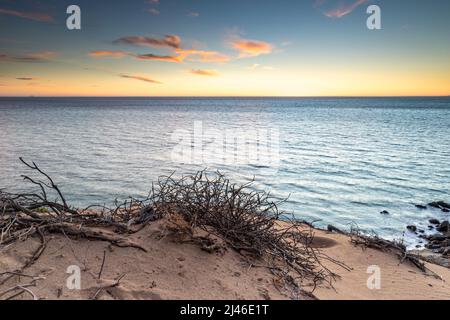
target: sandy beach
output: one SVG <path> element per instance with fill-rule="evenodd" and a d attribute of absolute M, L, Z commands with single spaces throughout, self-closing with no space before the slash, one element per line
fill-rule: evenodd
<path fill-rule="evenodd" d="M 312 245 L 330 257 L 344 263 L 350 270 L 341 267 L 327 260 L 322 263 L 338 275 L 331 288 L 328 284 L 319 285 L 310 295 L 312 288 L 304 286 L 305 293 L 294 298 L 286 287 L 266 268 L 256 266 L 261 262 L 247 259 L 222 243 L 220 250 L 211 253 L 173 233 L 165 219 L 150 224 L 140 231 L 130 236 L 128 240 L 142 247 L 145 251 L 135 248 L 121 248 L 104 241 L 94 241 L 57 234 L 48 237 L 45 250 L 33 264 L 22 271 L 22 275 L 13 277 L 0 286 L 0 299 L 12 296 L 4 292 L 19 285 L 24 286 L 33 282 L 32 286 L 26 288 L 30 290 L 12 298 L 17 299 L 52 299 L 120 299 L 144 299 L 149 300 L 172 299 L 236 299 L 240 300 L 321 299 L 343 300 L 363 299 L 367 300 L 382 299 L 424 299 L 429 300 L 450 299 L 450 269 L 427 263 L 426 267 L 433 272 L 424 273 L 408 262 L 401 263 L 398 257 L 391 253 L 352 245 L 349 236 L 314 229 L 314 239 Z M 0 252 L 0 274 L 15 270 L 31 257 L 40 244 L 38 238 L 30 238 L 2 248 Z M 69 290 L 66 284 L 68 277 L 68 266 L 80 266 L 81 274 L 81 290 Z M 368 289 L 367 281 L 370 276 L 367 272 L 368 266 L 379 266 L 381 273 L 381 289 Z M 107 229 L 98 231 L 109 233 Z"/>

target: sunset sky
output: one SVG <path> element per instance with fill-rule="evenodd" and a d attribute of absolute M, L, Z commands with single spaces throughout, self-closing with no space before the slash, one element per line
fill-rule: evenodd
<path fill-rule="evenodd" d="M 112 1 L 96 0 L 2 0 L 0 4 L 0 96 L 317 96 L 371 96 L 450 95 L 450 1 L 446 0 L 263 0 L 122 0 Z M 69 31 L 66 27 L 66 7 L 72 4 L 80 5 L 82 13 L 82 30 Z M 367 7 L 372 4 L 380 5 L 382 12 L 382 30 L 370 30 L 366 28 Z"/>

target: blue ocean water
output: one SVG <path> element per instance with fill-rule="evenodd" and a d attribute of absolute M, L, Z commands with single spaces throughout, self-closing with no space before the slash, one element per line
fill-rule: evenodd
<path fill-rule="evenodd" d="M 1 98 L 0 103 L 0 189 L 17 190 L 24 186 L 19 174 L 29 173 L 18 160 L 19 156 L 35 161 L 57 181 L 73 205 L 82 206 L 94 203 L 110 203 L 116 198 L 123 199 L 129 196 L 145 197 L 158 176 L 174 173 L 178 176 L 206 168 L 210 170 L 220 169 L 236 182 L 246 182 L 255 177 L 255 188 L 268 191 L 276 198 L 289 198 L 282 208 L 319 226 L 330 224 L 344 228 L 354 225 L 389 238 L 409 238 L 404 233 L 408 224 L 426 225 L 427 218 L 450 218 L 438 210 L 419 210 L 413 204 L 441 200 L 450 201 L 450 98 L 151 98 Z M 227 148 L 243 141 L 246 147 Z M 388 210 L 390 215 L 380 215 L 382 210 Z"/>

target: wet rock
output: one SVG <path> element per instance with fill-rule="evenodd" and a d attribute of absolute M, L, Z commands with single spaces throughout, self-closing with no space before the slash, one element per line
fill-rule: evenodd
<path fill-rule="evenodd" d="M 443 254 L 447 253 L 447 255 L 450 250 L 450 247 L 442 247 L 440 248 L 435 250 L 435 253 Z"/>
<path fill-rule="evenodd" d="M 440 243 L 441 242 L 447 239 L 446 238 L 444 235 L 438 234 L 434 234 L 436 235 L 432 235 L 426 238 L 429 240 L 429 241 L 437 243 L 438 242 Z"/>
<path fill-rule="evenodd" d="M 435 219 L 430 219 L 429 222 L 430 224 L 435 225 L 440 225 L 441 223 L 439 220 Z"/>
<path fill-rule="evenodd" d="M 385 211 L 380 212 L 380 214 L 385 215 L 389 215 L 390 214 L 387 210 L 383 210 Z"/>
<path fill-rule="evenodd" d="M 436 250 L 440 249 L 440 245 L 432 244 L 429 244 L 425 245 L 426 248 L 430 250 Z"/>
<path fill-rule="evenodd" d="M 450 225 L 449 221 L 444 221 L 446 222 L 441 223 L 437 229 L 437 231 L 442 232 L 448 232 L 450 229 Z"/>
<path fill-rule="evenodd" d="M 450 204 L 446 203 L 443 201 L 436 201 L 438 202 L 433 202 L 429 204 L 431 206 L 437 208 L 441 208 L 441 207 L 445 208 L 450 209 Z"/>
<path fill-rule="evenodd" d="M 427 206 L 425 205 L 416 204 L 415 207 L 422 210 L 426 210 L 427 208 Z"/>
<path fill-rule="evenodd" d="M 421 229 L 417 231 L 420 233 L 423 234 L 425 233 L 425 230 Z"/>
<path fill-rule="evenodd" d="M 345 234 L 346 233 L 341 230 L 331 225 L 328 225 L 327 227 L 327 231 L 332 232 L 333 232 L 341 234 Z"/>
<path fill-rule="evenodd" d="M 450 204 L 447 203 L 443 201 L 439 201 L 435 202 L 429 203 L 429 206 L 442 210 L 442 211 L 447 213 L 450 212 Z"/>
<path fill-rule="evenodd" d="M 429 231 L 430 230 L 433 230 L 434 228 L 434 226 L 428 226 Z"/>
<path fill-rule="evenodd" d="M 447 239 L 445 240 L 440 243 L 441 247 L 450 247 L 450 239 Z"/>
<path fill-rule="evenodd" d="M 407 225 L 407 229 L 410 231 L 415 232 L 417 231 L 417 227 L 413 225 L 409 225 L 408 227 Z"/>

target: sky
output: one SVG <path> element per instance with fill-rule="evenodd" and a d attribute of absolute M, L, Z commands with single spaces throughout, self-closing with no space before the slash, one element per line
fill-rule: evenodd
<path fill-rule="evenodd" d="M 425 96 L 450 95 L 450 0 L 173 0 L 0 0 L 0 96 Z M 69 30 L 66 25 L 67 7 L 74 4 L 81 8 L 81 30 Z M 368 30 L 366 22 L 369 16 L 366 11 L 370 5 L 378 5 L 381 10 L 381 30 Z"/>

